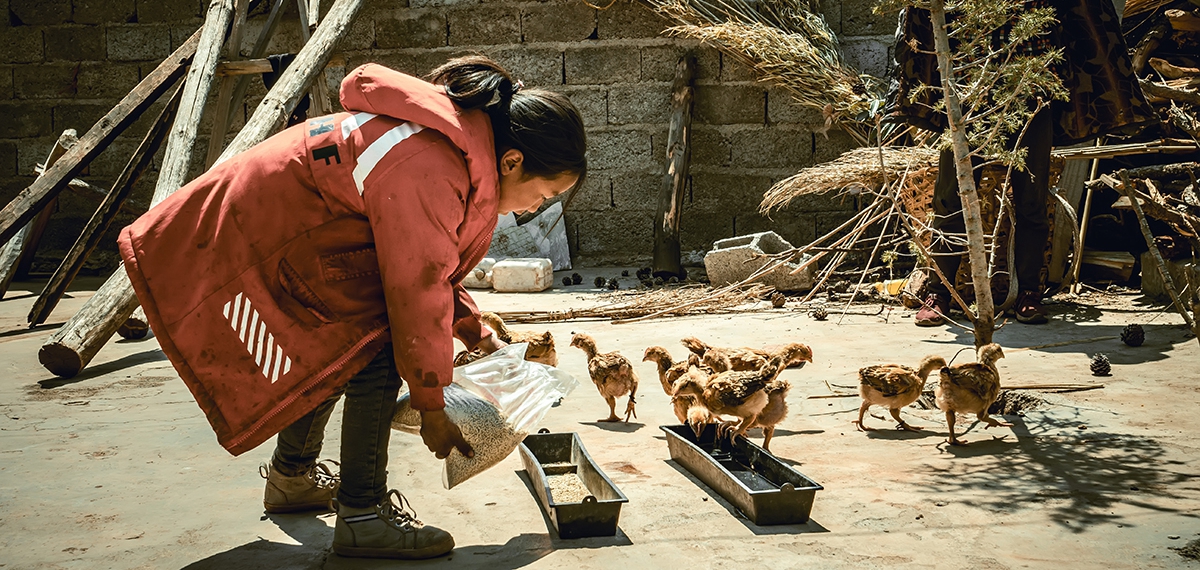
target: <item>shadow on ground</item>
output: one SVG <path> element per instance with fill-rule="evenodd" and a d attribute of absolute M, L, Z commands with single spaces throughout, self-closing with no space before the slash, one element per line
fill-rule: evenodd
<path fill-rule="evenodd" d="M 76 376 L 69 378 L 56 377 L 39 381 L 38 385 L 46 389 L 52 389 L 80 382 L 139 365 L 153 362 L 166 361 L 168 357 L 157 347 L 153 349 L 128 355 L 113 361 L 98 365 L 89 367 Z"/>
<path fill-rule="evenodd" d="M 673 460 L 665 460 L 666 463 L 707 494 L 710 498 L 729 511 L 732 516 L 757 536 L 770 535 L 823 533 L 831 532 L 819 523 L 810 518 L 806 524 L 760 526 L 750 521 L 742 511 L 726 500 L 696 477 L 684 467 Z M 791 459 L 785 462 L 792 463 Z"/>

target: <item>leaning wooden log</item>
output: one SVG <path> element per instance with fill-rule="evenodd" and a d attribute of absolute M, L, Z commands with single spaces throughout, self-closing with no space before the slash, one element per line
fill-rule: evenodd
<path fill-rule="evenodd" d="M 37 326 L 45 321 L 121 209 L 122 205 L 164 141 L 178 107 L 182 90 L 180 86 L 149 130 L 106 196 L 35 302 L 28 316 L 30 326 Z"/>
<path fill-rule="evenodd" d="M 205 163 L 206 169 L 212 165 L 219 156 L 231 121 L 230 109 L 236 104 L 241 104 L 233 99 L 233 91 L 236 87 L 237 79 L 230 77 L 222 77 L 219 83 L 216 107 L 212 117 L 212 127 L 207 155 Z M 226 59 L 233 59 L 239 56 L 241 44 L 248 8 L 249 0 L 236 0 L 234 7 L 232 28 L 225 43 Z"/>
<path fill-rule="evenodd" d="M 265 53 L 270 40 L 273 36 L 280 21 L 285 2 L 280 0 L 273 3 L 271 11 L 255 42 L 249 54 L 251 61 L 262 57 Z M 243 101 L 250 82 L 250 76 L 239 76 L 230 99 L 239 103 Z M 240 106 L 231 106 L 227 116 L 227 124 L 232 124 L 234 113 L 240 110 Z M 270 68 L 270 64 L 266 59 L 261 60 Z"/>
<path fill-rule="evenodd" d="M 247 123 L 218 159 L 219 163 L 257 144 L 273 133 L 292 111 L 317 74 L 330 59 L 332 51 L 363 4 L 363 0 L 337 0 L 328 13 L 325 21 L 268 93 Z M 56 375 L 68 377 L 78 374 L 137 308 L 137 300 L 123 267 L 115 273 L 85 305 L 83 309 L 65 324 L 42 348 L 38 358 L 46 368 Z M 206 48 L 206 75 L 211 79 L 220 45 Z M 185 90 L 176 124 L 184 117 L 184 108 L 191 100 Z M 159 192 L 164 187 L 156 189 L 153 205 L 167 197 Z M 202 60 L 198 55 L 194 68 L 199 67 Z"/>
<path fill-rule="evenodd" d="M 79 139 L 79 143 L 69 151 L 51 168 L 0 211 L 0 242 L 5 242 L 40 211 L 107 146 L 130 125 L 182 76 L 195 53 L 200 37 L 199 31 L 149 74 L 128 94 L 87 132 Z"/>
<path fill-rule="evenodd" d="M 1180 90 L 1169 87 L 1147 80 L 1140 79 L 1139 84 L 1143 92 L 1147 95 L 1159 97 L 1193 105 L 1200 105 L 1200 92 Z"/>
<path fill-rule="evenodd" d="M 149 325 L 143 309 L 139 306 L 127 320 L 117 329 L 117 334 L 125 339 L 134 340 L 138 340 L 146 337 L 149 331 Z"/>
<path fill-rule="evenodd" d="M 653 273 L 655 277 L 667 278 L 672 277 L 683 278 L 687 275 L 681 264 L 680 227 L 691 153 L 690 137 L 694 90 L 692 86 L 694 62 L 688 54 L 678 62 L 672 90 L 672 107 L 667 143 L 666 166 L 660 191 L 654 229 L 654 246 Z"/>
<path fill-rule="evenodd" d="M 322 65 L 315 80 L 309 90 L 312 104 L 312 112 L 309 116 L 318 116 L 332 113 L 332 107 L 325 79 L 324 65 Z M 319 0 L 297 0 L 300 17 L 302 42 L 306 43 L 310 40 L 312 32 L 318 27 L 319 13 Z"/>
<path fill-rule="evenodd" d="M 18 270 L 18 266 L 24 252 L 29 250 L 30 238 L 37 220 L 29 222 L 0 249 L 0 299 L 2 299 Z M 72 128 L 64 131 L 51 151 L 45 164 L 47 170 L 73 146 L 77 143 L 76 131 Z M 39 173 L 39 178 L 45 175 Z"/>

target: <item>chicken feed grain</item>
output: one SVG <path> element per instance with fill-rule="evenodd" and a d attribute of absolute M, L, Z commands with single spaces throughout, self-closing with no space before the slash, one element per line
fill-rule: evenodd
<path fill-rule="evenodd" d="M 559 475 L 546 475 L 547 483 L 550 489 L 551 499 L 555 504 L 576 503 L 582 502 L 584 498 L 592 494 L 577 474 L 573 472 Z"/>

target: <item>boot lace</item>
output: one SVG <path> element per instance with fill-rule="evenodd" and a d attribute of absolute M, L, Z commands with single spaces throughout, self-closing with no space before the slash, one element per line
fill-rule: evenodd
<path fill-rule="evenodd" d="M 318 488 L 331 490 L 337 488 L 340 482 L 340 476 L 330 465 L 336 466 L 340 469 L 340 462 L 328 459 L 316 463 L 306 474 L 314 483 Z"/>
<path fill-rule="evenodd" d="M 405 497 L 398 490 L 392 489 L 388 493 L 384 500 L 380 505 L 379 516 L 395 528 L 405 531 L 414 531 L 424 524 L 417 519 L 415 511 Z"/>

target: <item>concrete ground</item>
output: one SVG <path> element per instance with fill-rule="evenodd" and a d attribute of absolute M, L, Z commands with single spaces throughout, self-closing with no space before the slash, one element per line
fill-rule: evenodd
<path fill-rule="evenodd" d="M 904 414 L 927 432 L 896 432 L 890 419 L 868 418 L 880 431 L 862 434 L 851 425 L 859 398 L 811 398 L 852 386 L 859 366 L 887 361 L 913 363 L 928 352 L 949 356 L 971 342 L 959 329 L 915 329 L 908 310 L 816 322 L 802 311 L 784 310 L 729 316 L 699 316 L 622 325 L 580 322 L 522 327 L 552 330 L 559 342 L 561 367 L 584 383 L 542 422 L 550 431 L 578 431 L 591 455 L 628 497 L 617 537 L 560 541 L 532 496 L 517 455 L 450 492 L 440 486 L 440 465 L 415 436 L 396 432 L 391 442 L 391 484 L 406 493 L 422 520 L 451 530 L 459 546 L 452 555 L 411 567 L 516 568 L 712 567 L 824 568 L 1197 568 L 1200 564 L 1173 551 L 1200 536 L 1200 351 L 1175 314 L 1137 305 L 1136 296 L 1092 295 L 1073 303 L 1052 305 L 1053 323 L 1039 327 L 1010 324 L 995 335 L 1009 355 L 998 364 L 1006 383 L 1103 382 L 1104 389 L 1046 396 L 1051 405 L 1008 418 L 1015 427 L 969 431 L 970 447 L 949 448 L 942 414 L 908 408 Z M 269 458 L 271 442 L 234 459 L 218 445 L 203 416 L 154 341 L 112 341 L 81 376 L 67 380 L 54 378 L 37 363 L 37 348 L 90 294 L 74 291 L 43 328 L 24 329 L 33 284 L 17 284 L 0 309 L 0 568 L 383 568 L 403 563 L 344 559 L 330 552 L 332 516 L 265 516 L 257 464 Z M 813 346 L 816 363 L 783 375 L 792 381 L 791 410 L 772 443 L 775 453 L 826 488 L 818 493 L 808 525 L 757 527 L 672 460 L 659 425 L 676 422 L 650 363 L 639 362 L 644 347 L 658 343 L 683 356 L 678 339 L 690 334 L 721 345 L 761 345 L 796 340 Z M 596 423 L 608 410 L 588 380 L 583 354 L 566 345 L 573 330 L 593 333 L 601 351 L 619 350 L 633 360 L 642 379 L 637 420 L 625 425 Z M 480 293 L 479 306 L 490 310 L 566 308 L 595 301 L 589 271 L 584 286 L 533 295 Z M 1126 322 L 1148 323 L 1146 345 L 1131 349 L 1114 338 Z M 1106 352 L 1114 364 L 1112 377 L 1094 378 L 1088 371 L 1089 356 Z M 340 409 L 327 432 L 326 456 L 338 457 Z M 1098 338 L 1104 339 L 1024 351 L 1024 347 Z"/>

